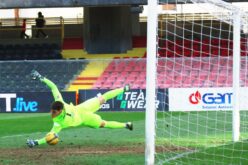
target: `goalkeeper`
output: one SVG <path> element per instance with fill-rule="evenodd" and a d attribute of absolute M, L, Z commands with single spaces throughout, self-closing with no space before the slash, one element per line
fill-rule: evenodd
<path fill-rule="evenodd" d="M 129 90 L 129 86 L 127 84 L 124 88 L 120 88 L 109 91 L 102 95 L 98 95 L 97 97 L 90 99 L 76 106 L 69 104 L 65 103 L 56 85 L 52 82 L 46 78 L 42 76 L 36 71 L 31 72 L 32 79 L 37 79 L 46 84 L 50 88 L 52 93 L 55 100 L 51 106 L 51 115 L 53 122 L 53 126 L 50 132 L 58 134 L 63 128 L 73 127 L 77 126 L 82 125 L 94 128 L 126 128 L 133 131 L 133 126 L 132 122 L 122 123 L 114 121 L 107 121 L 103 120 L 100 116 L 94 113 L 100 109 L 100 105 L 122 93 Z M 40 139 L 36 140 L 27 139 L 27 146 L 32 147 L 46 143 L 45 137 Z"/>

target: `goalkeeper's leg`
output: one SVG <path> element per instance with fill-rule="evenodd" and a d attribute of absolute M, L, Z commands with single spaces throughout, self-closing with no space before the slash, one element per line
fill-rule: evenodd
<path fill-rule="evenodd" d="M 100 127 L 101 128 L 126 128 L 130 130 L 133 130 L 133 124 L 130 122 L 124 123 L 113 121 L 102 121 Z"/>
<path fill-rule="evenodd" d="M 129 85 L 125 85 L 125 87 L 120 88 L 109 91 L 100 96 L 99 95 L 99 100 L 102 104 L 110 99 L 111 99 L 117 96 L 122 93 L 130 90 L 130 89 Z"/>
<path fill-rule="evenodd" d="M 133 124 L 130 122 L 125 123 L 114 121 L 108 121 L 102 120 L 100 116 L 96 114 L 91 113 L 87 113 L 85 114 L 84 115 L 84 122 L 83 124 L 89 127 L 96 128 L 106 128 L 115 129 L 122 128 L 126 128 L 130 130 L 133 130 Z"/>
<path fill-rule="evenodd" d="M 90 99 L 82 103 L 77 106 L 76 106 L 79 112 L 80 111 L 95 112 L 99 110 L 100 109 L 100 105 L 101 105 L 110 99 L 111 99 L 126 91 L 129 91 L 129 85 L 125 85 L 127 86 L 120 88 L 112 90 L 111 90 L 107 92 L 102 95 L 101 94 L 99 95 L 95 98 Z"/>

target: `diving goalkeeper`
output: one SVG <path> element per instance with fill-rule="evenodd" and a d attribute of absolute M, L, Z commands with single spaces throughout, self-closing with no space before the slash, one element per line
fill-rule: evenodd
<path fill-rule="evenodd" d="M 76 106 L 69 104 L 65 103 L 57 87 L 53 82 L 39 74 L 37 71 L 32 71 L 31 74 L 32 79 L 39 80 L 44 83 L 49 87 L 51 91 L 55 101 L 51 104 L 51 115 L 53 122 L 53 126 L 50 132 L 58 134 L 63 128 L 73 127 L 77 126 L 82 125 L 94 128 L 113 128 L 111 129 L 120 128 L 126 128 L 133 131 L 133 124 L 130 122 L 124 123 L 113 121 L 108 121 L 104 120 L 98 115 L 94 113 L 100 109 L 100 105 L 122 93 L 129 90 L 129 86 L 127 84 L 125 87 L 112 90 L 107 92 L 102 95 L 98 95 L 97 97 L 90 99 Z M 40 139 L 35 140 L 29 139 L 27 141 L 27 146 L 32 147 L 46 143 L 45 137 Z"/>

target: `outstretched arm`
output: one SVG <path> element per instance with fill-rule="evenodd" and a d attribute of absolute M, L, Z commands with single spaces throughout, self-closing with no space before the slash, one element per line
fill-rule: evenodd
<path fill-rule="evenodd" d="M 52 81 L 44 77 L 37 72 L 38 71 L 33 70 L 31 73 L 31 75 L 32 79 L 37 80 L 37 79 L 46 84 L 50 89 L 53 95 L 55 101 L 59 101 L 63 102 L 63 100 L 62 96 L 57 87 Z"/>
<path fill-rule="evenodd" d="M 41 79 L 41 82 L 45 83 L 51 90 L 52 93 L 55 101 L 59 101 L 63 102 L 63 100 L 62 96 L 57 87 L 53 82 L 46 78 L 42 78 L 44 79 Z"/>
<path fill-rule="evenodd" d="M 44 136 L 43 138 L 35 140 L 29 139 L 27 141 L 27 145 L 31 148 L 38 145 L 45 144 L 46 142 L 46 140 Z M 57 134 L 61 131 L 62 127 L 57 123 L 55 121 L 53 127 L 49 133 L 52 132 Z"/>

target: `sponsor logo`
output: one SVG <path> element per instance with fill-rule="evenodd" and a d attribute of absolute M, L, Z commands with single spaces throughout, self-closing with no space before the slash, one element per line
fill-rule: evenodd
<path fill-rule="evenodd" d="M 223 92 L 209 92 L 201 94 L 199 91 L 196 91 L 196 92 L 189 95 L 189 102 L 194 105 L 201 104 L 203 109 L 228 109 L 232 108 L 232 97 L 233 93 Z"/>
<path fill-rule="evenodd" d="M 118 96 L 117 95 L 117 100 L 119 100 L 121 101 L 120 106 L 121 109 L 144 109 L 146 108 L 145 95 L 143 91 L 141 90 L 139 91 L 134 91 L 126 92 Z M 156 106 L 158 109 L 159 104 L 159 100 L 156 100 Z"/>
<path fill-rule="evenodd" d="M 103 109 L 110 109 L 110 104 L 109 103 L 105 103 L 100 106 L 102 110 Z"/>
<path fill-rule="evenodd" d="M 189 100 L 191 104 L 198 104 L 199 103 L 201 99 L 201 95 L 199 91 L 198 91 L 194 93 L 193 93 L 189 96 Z"/>
<path fill-rule="evenodd" d="M 23 97 L 17 97 L 15 93 L 6 93 L 4 94 L 0 94 L 0 99 L 5 99 L 6 111 L 7 112 L 34 112 L 38 110 L 38 102 L 34 101 L 25 101 Z M 14 98 L 15 100 L 15 106 L 12 110 L 11 102 Z"/>

